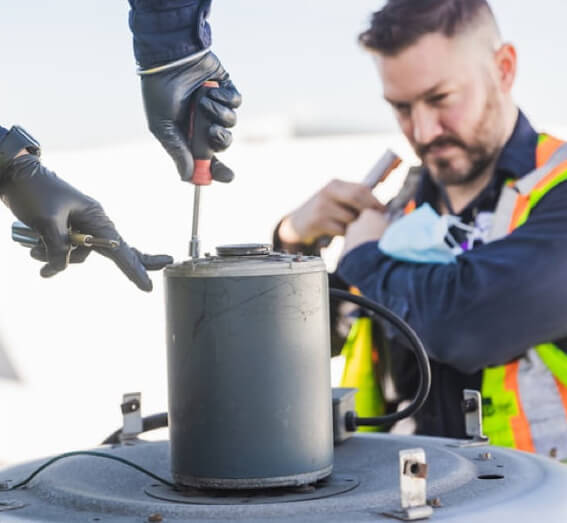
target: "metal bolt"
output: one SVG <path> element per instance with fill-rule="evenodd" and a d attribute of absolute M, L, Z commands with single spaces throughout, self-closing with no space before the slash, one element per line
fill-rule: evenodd
<path fill-rule="evenodd" d="M 468 398 L 462 401 L 462 409 L 464 413 L 469 413 L 476 412 L 478 409 L 478 404 L 475 398 Z"/>
<path fill-rule="evenodd" d="M 407 460 L 404 466 L 403 473 L 408 476 L 418 478 L 425 479 L 427 476 L 428 468 L 428 464 L 422 463 L 415 461 Z"/>
<path fill-rule="evenodd" d="M 436 497 L 428 500 L 427 499 L 427 504 L 432 507 L 435 508 L 439 508 L 443 506 L 441 501 L 440 497 Z"/>
<path fill-rule="evenodd" d="M 163 517 L 162 515 L 158 513 L 155 513 L 148 516 L 148 522 L 153 523 L 158 523 L 163 521 Z"/>
<path fill-rule="evenodd" d="M 491 452 L 483 452 L 479 454 L 478 458 L 483 461 L 488 461 L 493 459 Z"/>
<path fill-rule="evenodd" d="M 555 447 L 553 447 L 549 452 L 549 457 L 555 459 L 557 459 L 558 455 L 558 449 Z"/>

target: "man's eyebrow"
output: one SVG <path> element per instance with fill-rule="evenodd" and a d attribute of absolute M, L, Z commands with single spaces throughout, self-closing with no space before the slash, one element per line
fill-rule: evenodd
<path fill-rule="evenodd" d="M 428 89 L 424 92 L 415 97 L 414 99 L 418 99 L 425 98 L 434 94 L 442 88 L 444 81 L 440 81 L 432 87 Z M 413 100 L 395 100 L 388 97 L 384 95 L 384 99 L 390 104 L 394 106 L 401 105 L 409 104 Z"/>

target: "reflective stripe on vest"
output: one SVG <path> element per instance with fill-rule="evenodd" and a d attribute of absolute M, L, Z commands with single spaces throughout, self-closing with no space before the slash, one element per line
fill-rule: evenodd
<path fill-rule="evenodd" d="M 365 317 L 356 319 L 352 326 L 348 337 L 342 350 L 342 354 L 345 358 L 345 365 L 341 381 L 341 387 L 352 387 L 358 389 L 355 398 L 355 407 L 357 414 L 362 417 L 382 416 L 385 412 L 385 405 L 381 389 L 376 373 L 376 366 L 378 362 L 378 352 L 373 345 L 372 326 L 372 319 Z M 376 431 L 376 427 L 360 427 L 358 431 Z"/>
<path fill-rule="evenodd" d="M 524 356 L 506 365 L 484 369 L 482 386 L 484 431 L 490 438 L 492 444 L 517 448 L 521 450 L 556 456 L 560 459 L 567 459 L 567 354 L 549 342 L 528 350 Z M 495 212 L 491 241 L 499 239 L 525 223 L 531 211 L 547 193 L 557 185 L 567 180 L 567 144 L 547 135 L 541 135 L 537 151 L 537 169 L 514 183 L 504 187 Z"/>
<path fill-rule="evenodd" d="M 493 224 L 490 236 L 490 241 L 494 241 L 502 238 L 524 223 L 533 208 L 549 190 L 567 179 L 567 144 L 551 138 L 547 140 L 540 138 L 540 143 L 547 144 L 548 140 L 555 144 L 556 148 L 553 153 L 535 154 L 539 158 L 549 157 L 548 163 L 542 165 L 538 164 L 535 170 L 514 183 L 509 183 L 504 186 L 494 214 Z"/>

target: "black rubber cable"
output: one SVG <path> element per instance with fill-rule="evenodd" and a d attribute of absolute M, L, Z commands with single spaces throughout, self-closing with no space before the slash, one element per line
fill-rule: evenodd
<path fill-rule="evenodd" d="M 0 492 L 14 490 L 22 487 L 26 485 L 41 472 L 56 462 L 69 457 L 78 456 L 92 456 L 117 461 L 145 474 L 155 480 L 160 482 L 169 487 L 175 488 L 175 484 L 130 461 L 123 458 L 102 452 L 86 451 L 75 451 L 62 454 L 50 459 L 40 466 L 25 479 L 14 485 L 0 490 Z"/>
<path fill-rule="evenodd" d="M 431 371 L 426 351 L 421 341 L 413 329 L 402 319 L 385 307 L 369 299 L 338 289 L 330 288 L 330 296 L 336 299 L 353 303 L 368 311 L 373 320 L 377 316 L 388 321 L 398 328 L 408 340 L 417 360 L 420 378 L 416 394 L 410 405 L 401 411 L 378 417 L 357 417 L 355 413 L 350 413 L 347 419 L 348 430 L 356 430 L 356 426 L 377 426 L 391 424 L 414 414 L 422 407 L 427 398 L 431 385 Z M 168 414 L 164 412 L 143 418 L 143 433 L 168 426 Z M 102 444 L 116 444 L 120 443 L 121 428 L 104 440 Z"/>
<path fill-rule="evenodd" d="M 168 416 L 166 411 L 162 413 L 152 415 L 142 418 L 142 433 L 148 432 L 156 429 L 163 428 L 168 426 Z M 120 437 L 122 433 L 122 429 L 118 429 L 104 440 L 101 444 L 117 444 L 121 443 Z"/>
<path fill-rule="evenodd" d="M 400 330 L 400 331 L 408 340 L 417 360 L 420 378 L 417 391 L 414 398 L 406 408 L 398 412 L 377 417 L 358 417 L 352 412 L 347 418 L 347 428 L 354 431 L 357 426 L 376 426 L 390 424 L 413 415 L 422 407 L 428 396 L 431 385 L 431 372 L 427 354 L 421 341 L 415 332 L 407 323 L 385 307 L 364 297 L 355 295 L 345 291 L 331 288 L 329 293 L 332 298 L 351 302 L 370 312 L 372 316 L 378 316 L 388 321 Z"/>

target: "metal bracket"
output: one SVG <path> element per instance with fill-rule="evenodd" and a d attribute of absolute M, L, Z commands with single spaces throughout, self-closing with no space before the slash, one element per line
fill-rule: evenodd
<path fill-rule="evenodd" d="M 143 423 L 141 413 L 141 393 L 127 393 L 123 395 L 123 401 L 121 405 L 121 409 L 123 416 L 123 425 L 120 437 L 121 442 L 133 440 L 141 433 L 143 432 Z"/>
<path fill-rule="evenodd" d="M 399 469 L 401 504 L 401 510 L 384 514 L 403 521 L 411 521 L 430 518 L 433 513 L 433 508 L 427 504 L 426 491 L 426 480 L 428 469 L 424 449 L 413 449 L 401 450 L 399 453 Z"/>
<path fill-rule="evenodd" d="M 489 438 L 483 433 L 482 416 L 482 398 L 480 392 L 475 390 L 465 389 L 463 392 L 463 398 L 462 405 L 465 416 L 465 433 L 472 439 L 458 442 L 455 446 L 460 447 L 465 447 L 484 446 L 489 444 Z"/>
<path fill-rule="evenodd" d="M 346 419 L 348 412 L 355 412 L 355 395 L 358 389 L 354 388 L 332 388 L 333 423 L 333 430 L 334 444 L 336 445 L 341 443 L 352 437 L 355 433 L 348 429 Z"/>

